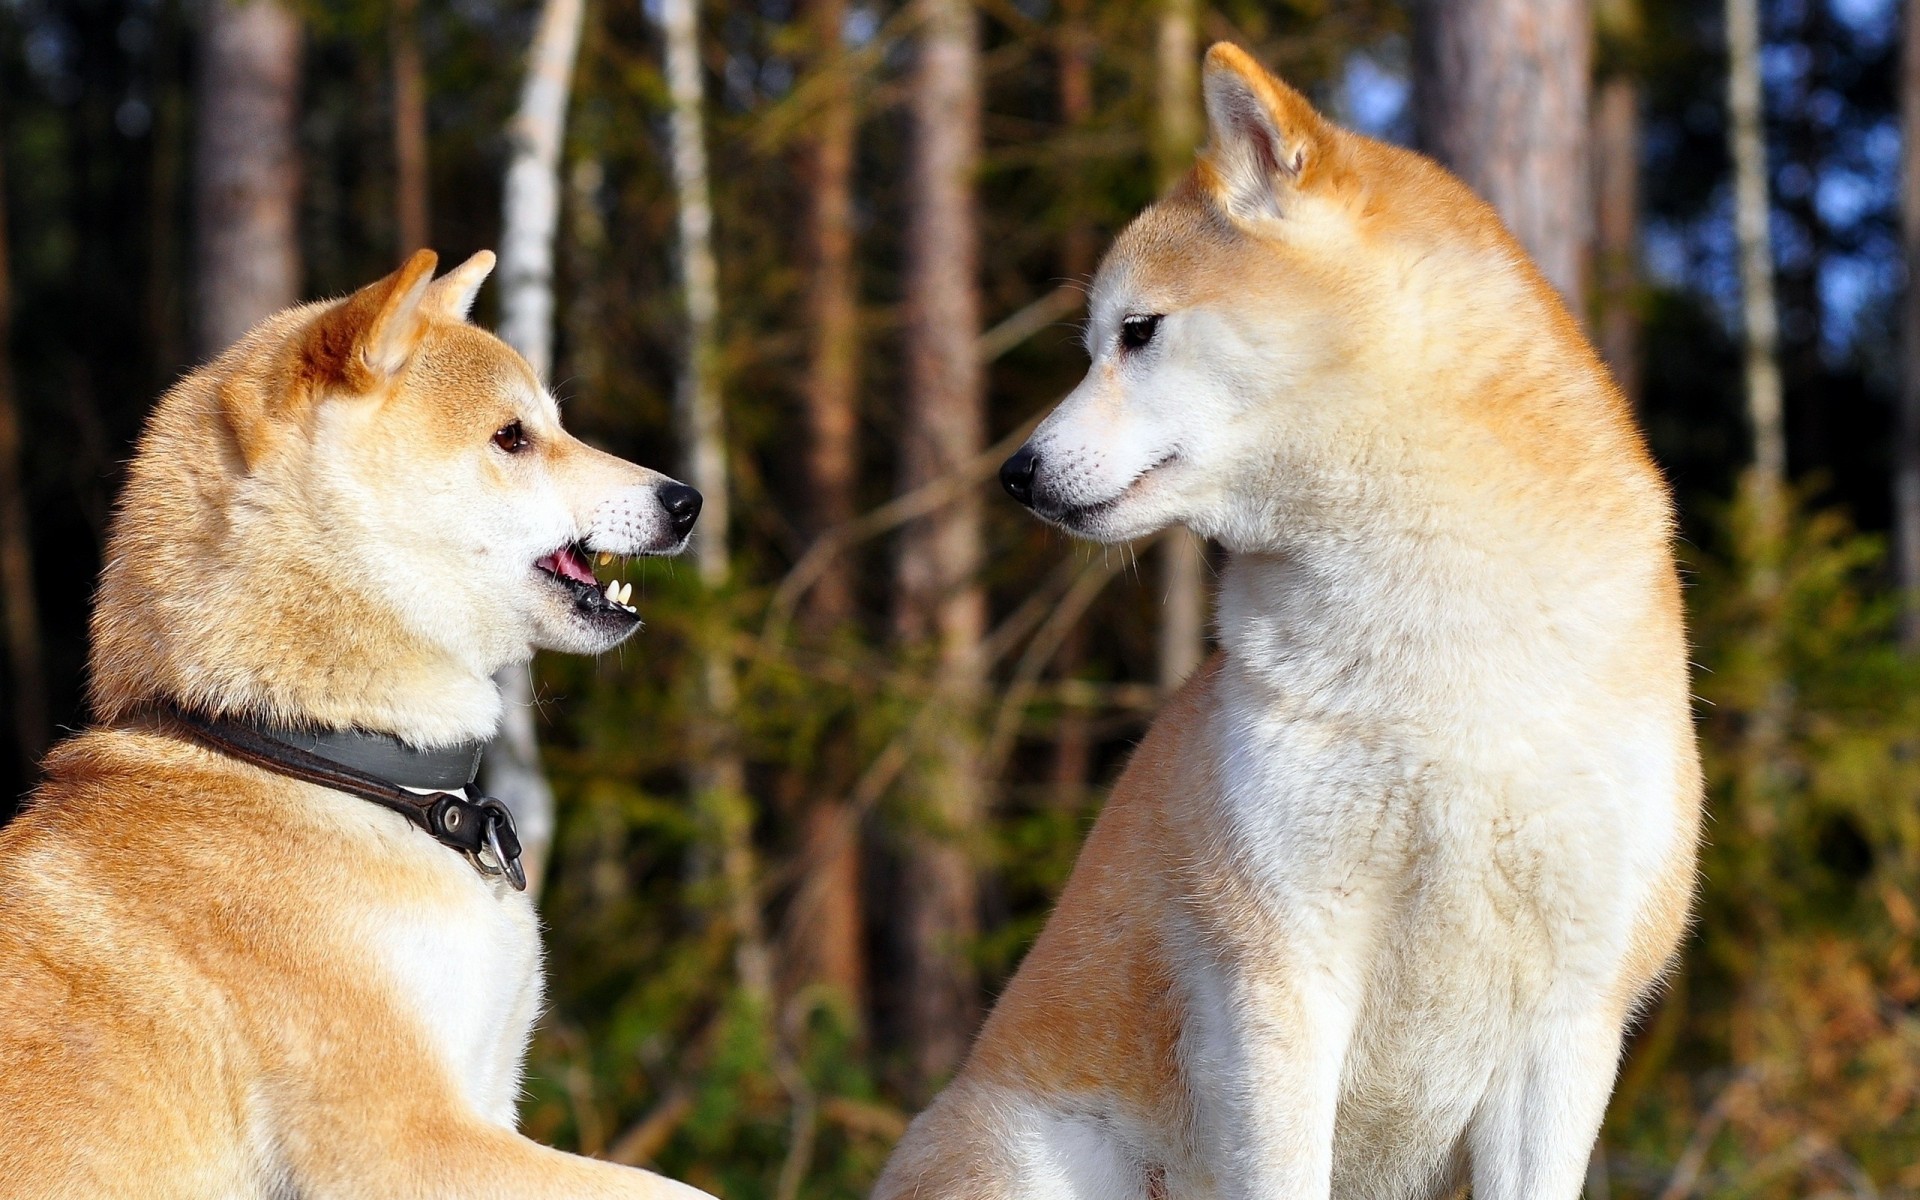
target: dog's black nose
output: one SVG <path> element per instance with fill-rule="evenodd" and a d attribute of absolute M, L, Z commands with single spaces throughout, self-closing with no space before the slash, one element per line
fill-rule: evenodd
<path fill-rule="evenodd" d="M 1024 506 L 1031 507 L 1033 503 L 1033 484 L 1039 458 L 1030 448 L 1022 447 L 1003 464 L 998 475 L 1005 491 L 1014 499 Z"/>
<path fill-rule="evenodd" d="M 692 528 L 702 508 L 703 498 L 700 492 L 689 486 L 677 482 L 666 485 L 659 489 L 658 498 L 666 512 L 676 535 L 684 538 Z"/>

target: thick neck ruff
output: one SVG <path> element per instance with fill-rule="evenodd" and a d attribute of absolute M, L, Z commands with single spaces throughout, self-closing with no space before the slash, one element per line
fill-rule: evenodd
<path fill-rule="evenodd" d="M 175 706 L 168 713 L 197 740 L 238 759 L 285 776 L 359 797 L 398 813 L 448 847 L 460 851 L 482 875 L 502 875 L 518 890 L 525 889 L 525 876 L 519 860 L 521 849 L 511 814 L 500 800 L 482 795 L 469 798 L 465 791 L 476 779 L 484 742 L 469 742 L 438 750 L 421 750 L 389 735 L 354 730 L 298 731 L 232 718 L 203 716 Z"/>

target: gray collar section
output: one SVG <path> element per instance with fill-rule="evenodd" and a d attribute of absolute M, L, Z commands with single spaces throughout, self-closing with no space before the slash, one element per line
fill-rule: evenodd
<path fill-rule="evenodd" d="M 477 777 L 485 742 L 475 741 L 432 750 L 420 750 L 390 735 L 353 730 L 316 732 L 256 726 L 262 734 L 343 767 L 411 789 L 456 790 L 471 785 Z"/>

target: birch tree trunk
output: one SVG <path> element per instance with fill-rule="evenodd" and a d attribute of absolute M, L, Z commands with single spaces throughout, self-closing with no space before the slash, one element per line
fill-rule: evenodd
<path fill-rule="evenodd" d="M 1189 168 L 1200 136 L 1201 108 L 1197 77 L 1198 47 L 1196 0 L 1162 0 L 1157 39 L 1157 102 L 1156 157 L 1160 185 L 1164 190 Z M 1164 597 L 1158 648 L 1158 682 L 1163 691 L 1172 692 L 1198 667 L 1204 657 L 1206 613 L 1204 543 L 1185 528 L 1174 528 L 1161 538 L 1159 556 Z"/>
<path fill-rule="evenodd" d="M 978 652 L 985 625 L 985 598 L 976 578 L 982 540 L 979 490 L 970 489 L 952 503 L 903 529 L 896 568 L 895 633 L 904 648 L 930 648 L 951 715 L 939 722 L 918 772 L 920 817 L 907 839 L 905 877 L 899 905 L 905 936 L 904 1025 L 914 1071 L 923 1087 L 953 1069 L 963 1054 L 979 1014 L 978 979 L 966 953 L 978 932 L 979 887 L 973 849 L 984 814 L 976 720 L 983 684 Z M 981 330 L 974 181 L 981 150 L 979 70 L 976 19 L 970 0 L 918 0 L 919 48 L 910 96 L 914 127 L 906 297 L 909 377 L 901 486 L 907 492 L 946 474 L 979 454 L 985 445 L 984 372 L 976 344 Z"/>
<path fill-rule="evenodd" d="M 676 389 L 675 407 L 687 466 L 687 481 L 704 496 L 701 520 L 694 542 L 697 571 L 704 586 L 717 592 L 729 582 L 729 485 L 718 375 L 718 284 L 712 237 L 713 217 L 704 132 L 704 95 L 699 52 L 697 0 L 662 0 L 661 16 L 666 42 L 666 70 L 671 102 L 671 165 L 678 209 L 678 262 L 687 325 L 684 361 Z M 703 652 L 704 710 L 690 774 L 698 803 L 719 853 L 735 947 L 735 968 L 748 999 L 763 1013 L 772 1007 L 772 966 L 758 903 L 751 814 L 735 727 L 737 700 L 731 646 L 724 636 L 710 638 Z"/>
<path fill-rule="evenodd" d="M 301 31 L 298 19 L 276 0 L 209 0 L 204 11 L 199 50 L 199 93 L 195 172 L 196 275 L 199 299 L 195 349 L 203 359 L 219 353 L 264 316 L 297 302 L 300 287 L 298 122 L 301 72 Z"/>
<path fill-rule="evenodd" d="M 844 60 L 845 0 L 812 0 L 804 14 L 814 70 L 824 94 L 804 153 L 811 198 L 808 221 L 813 263 L 808 302 L 812 341 L 805 392 L 808 432 L 806 463 L 810 531 L 815 537 L 854 518 L 858 461 L 859 314 L 852 190 L 856 143 L 854 82 Z M 809 797 L 804 822 L 803 877 L 790 911 L 785 956 L 799 982 L 833 993 L 856 1025 L 863 1024 L 867 990 L 867 967 L 863 931 L 859 815 L 840 793 L 841 772 L 825 771 L 827 790 Z M 804 621 L 815 636 L 827 636 L 855 619 L 852 571 L 830 571 L 810 593 Z"/>
<path fill-rule="evenodd" d="M 1587 0 L 1418 0 L 1413 13 L 1417 128 L 1421 146 L 1452 169 L 1490 203 L 1576 313 L 1585 311 L 1585 263 L 1590 200 L 1586 151 L 1593 35 Z"/>
<path fill-rule="evenodd" d="M 0 603 L 3 607 L 9 671 L 11 717 L 23 777 L 30 777 L 48 738 L 47 707 L 29 520 L 22 461 L 22 430 L 13 370 L 10 247 L 6 213 L 4 171 L 0 161 Z"/>
<path fill-rule="evenodd" d="M 426 83 L 418 40 L 418 0 L 393 0 L 390 16 L 394 156 L 395 164 L 396 239 L 400 258 L 429 245 L 429 172 Z"/>
<path fill-rule="evenodd" d="M 509 161 L 505 182 L 498 273 L 500 284 L 500 336 L 522 354 L 543 381 L 551 369 L 553 332 L 553 266 L 560 197 L 559 158 L 584 12 L 584 0 L 545 0 L 537 24 L 517 112 L 509 126 Z M 501 730 L 482 762 L 486 790 L 506 802 L 516 818 L 530 894 L 539 895 L 555 827 L 553 796 L 540 764 L 530 666 L 503 669 L 496 678 L 505 705 Z"/>
<path fill-rule="evenodd" d="M 1901 224 L 1907 279 L 1903 313 L 1903 381 L 1898 412 L 1894 489 L 1895 513 L 1895 549 L 1898 577 L 1905 594 L 1902 629 L 1903 641 L 1909 652 L 1920 653 L 1920 0 L 1907 0 L 1903 14 L 1903 45 L 1899 86 L 1902 125 Z"/>
<path fill-rule="evenodd" d="M 1777 318 L 1760 54 L 1761 38 L 1759 0 L 1726 0 L 1724 9 L 1728 44 L 1728 129 L 1734 173 L 1734 214 L 1740 265 L 1745 391 L 1753 442 L 1753 462 L 1741 477 L 1735 548 L 1745 572 L 1751 618 L 1734 665 L 1744 676 L 1746 714 L 1733 760 L 1730 812 L 1751 846 L 1745 857 L 1770 854 L 1769 843 L 1779 832 L 1783 807 L 1794 803 L 1793 762 L 1788 740 L 1794 717 L 1793 683 L 1785 650 L 1789 614 L 1784 602 L 1783 572 L 1788 526 L 1787 470 L 1782 378 L 1777 355 Z M 1746 983 L 1739 1013 L 1760 1013 L 1769 1010 L 1769 979 L 1758 971 Z M 1749 916 L 1759 930 L 1776 929 L 1780 920 L 1776 899 L 1756 892 Z M 1741 1017 L 1731 1032 L 1734 1057 L 1751 1063 L 1756 1045 L 1751 1020 Z"/>
<path fill-rule="evenodd" d="M 1757 514 L 1765 537 L 1776 540 L 1785 530 L 1786 447 L 1781 379 L 1777 358 L 1778 327 L 1769 221 L 1768 173 L 1759 60 L 1759 0 L 1726 0 L 1725 12 L 1729 45 L 1728 103 L 1730 147 L 1735 176 L 1735 219 L 1741 275 L 1745 389 L 1753 447 L 1753 476 Z"/>

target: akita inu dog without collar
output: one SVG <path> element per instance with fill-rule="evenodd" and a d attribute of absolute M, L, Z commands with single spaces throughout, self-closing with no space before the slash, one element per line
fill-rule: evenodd
<path fill-rule="evenodd" d="M 1681 937 L 1692 890 L 1701 793 L 1667 493 L 1623 402 L 1573 319 L 1487 206 L 1431 161 L 1336 128 L 1237 48 L 1216 45 L 1205 65 L 1210 144 L 1188 179 L 1119 236 L 1090 293 L 1090 373 L 1002 471 L 1013 495 L 1072 534 L 1114 542 L 1184 523 L 1230 551 L 1218 605 L 1222 651 L 1166 707 L 1118 783 L 1054 912 L 955 1081 L 908 1130 L 876 1192 L 888 1200 L 1165 1197 L 1258 1200 L 1434 1197 L 1470 1181 L 1475 1200 L 1571 1200 L 1579 1194 L 1629 1016 L 1657 981 Z"/>
<path fill-rule="evenodd" d="M 521 357 L 464 318 L 493 262 L 484 252 L 436 282 L 433 254 L 341 301 L 309 305 L 271 317 L 161 400 L 138 446 L 107 552 L 93 619 L 92 698 L 99 725 L 57 747 L 45 761 L 45 781 L 0 839 L 0 1195 L 37 1199 L 696 1197 L 702 1193 L 650 1174 L 550 1150 L 515 1133 L 521 1061 L 542 993 L 535 914 L 501 872 L 512 864 L 512 837 L 493 812 L 465 802 L 471 759 L 445 749 L 492 735 L 501 712 L 491 674 L 537 647 L 595 653 L 619 643 L 638 626 L 618 582 L 595 581 L 592 556 L 674 554 L 687 541 L 699 494 L 675 481 L 588 448 L 563 431 L 553 401 Z M 302 780 L 383 763 L 393 783 L 424 764 L 434 800 L 432 837 L 400 814 L 345 791 Z M 260 761 L 304 760 L 309 775 L 291 778 L 219 747 L 282 747 Z M 283 742 L 328 731 L 303 760 Z M 432 778 L 448 758 L 469 764 L 449 781 Z M 409 812 L 403 788 L 382 803 Z"/>

